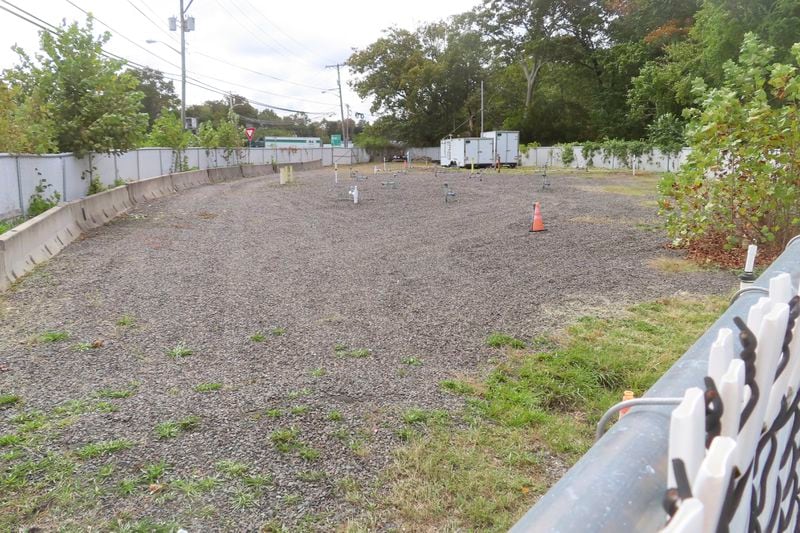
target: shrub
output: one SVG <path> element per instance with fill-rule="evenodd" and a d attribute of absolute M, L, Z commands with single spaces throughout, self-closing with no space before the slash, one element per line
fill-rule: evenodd
<path fill-rule="evenodd" d="M 52 184 L 48 184 L 45 179 L 40 179 L 34 190 L 34 194 L 31 196 L 28 209 L 28 217 L 34 217 L 57 205 L 61 197 L 59 191 L 53 191 L 49 196 L 45 194 L 48 188 L 52 187 Z"/>
<path fill-rule="evenodd" d="M 772 64 L 774 49 L 764 46 L 754 34 L 748 34 L 744 39 L 738 63 L 730 61 L 725 66 L 725 80 L 720 88 L 707 88 L 699 78 L 693 85 L 698 107 L 687 112 L 690 119 L 687 133 L 692 152 L 687 162 L 676 175 L 666 175 L 658 186 L 662 195 L 661 208 L 669 234 L 676 245 L 686 245 L 705 240 L 723 239 L 727 248 L 754 242 L 775 250 L 782 247 L 800 228 L 800 192 L 796 162 L 800 156 L 800 78 L 794 65 Z M 800 62 L 800 43 L 791 47 L 796 62 Z"/>

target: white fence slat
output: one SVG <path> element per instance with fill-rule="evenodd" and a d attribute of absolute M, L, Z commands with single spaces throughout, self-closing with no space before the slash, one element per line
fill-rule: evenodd
<path fill-rule="evenodd" d="M 668 487 L 676 487 L 676 479 L 672 464 L 673 459 L 681 459 L 684 463 L 687 475 L 690 482 L 694 480 L 704 455 L 705 413 L 704 394 L 702 389 L 694 387 L 686 390 L 683 400 L 673 411 L 670 422 L 669 459 L 668 464 L 669 468 Z"/>

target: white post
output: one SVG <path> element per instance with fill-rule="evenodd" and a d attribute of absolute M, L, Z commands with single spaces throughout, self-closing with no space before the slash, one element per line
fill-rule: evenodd
<path fill-rule="evenodd" d="M 744 268 L 744 272 L 739 276 L 740 280 L 740 289 L 747 287 L 752 285 L 756 278 L 754 274 L 754 265 L 758 247 L 754 244 L 750 244 L 748 248 L 746 259 L 746 263 Z"/>
<path fill-rule="evenodd" d="M 386 159 L 384 156 L 383 161 L 383 167 L 384 173 L 387 169 L 386 164 Z"/>
<path fill-rule="evenodd" d="M 359 194 L 358 190 L 357 185 L 355 185 L 353 191 L 353 198 L 354 204 L 358 204 Z"/>

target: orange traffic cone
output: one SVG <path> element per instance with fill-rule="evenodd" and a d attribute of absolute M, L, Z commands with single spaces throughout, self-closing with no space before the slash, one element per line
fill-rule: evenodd
<path fill-rule="evenodd" d="M 546 231 L 543 222 L 540 210 L 540 206 L 539 202 L 535 202 L 534 207 L 534 214 L 532 224 L 529 232 L 535 232 Z"/>

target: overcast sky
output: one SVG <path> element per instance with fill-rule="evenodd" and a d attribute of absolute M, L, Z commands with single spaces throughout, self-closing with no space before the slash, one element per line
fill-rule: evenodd
<path fill-rule="evenodd" d="M 308 112 L 313 120 L 340 117 L 337 91 L 322 92 L 336 87 L 336 70 L 324 66 L 346 61 L 354 48 L 362 49 L 380 37 L 382 30 L 392 25 L 413 30 L 422 22 L 436 21 L 470 9 L 481 0 L 406 0 L 402 2 L 375 0 L 322 1 L 194 0 L 187 13 L 195 18 L 196 30 L 187 34 L 187 76 L 225 92 L 231 91 L 247 98 L 259 109 L 266 107 L 259 103 Z M 109 30 L 113 36 L 105 49 L 133 61 L 160 70 L 176 80 L 180 80 L 180 54 L 168 47 L 180 50 L 180 33 L 168 31 L 168 17 L 177 15 L 179 0 L 40 0 L 34 1 L 0 0 L 0 7 L 11 9 L 15 5 L 51 24 L 85 20 L 84 9 L 95 15 L 95 30 Z M 0 9 L 0 68 L 7 68 L 17 64 L 17 55 L 10 49 L 15 43 L 30 52 L 38 50 L 38 28 Z M 347 69 L 342 69 L 344 104 L 350 104 L 353 115 L 357 112 L 369 115 L 369 102 L 361 101 L 345 83 L 350 77 Z M 187 84 L 187 101 L 189 105 L 223 97 L 220 93 Z M 175 81 L 176 94 L 180 95 L 180 81 Z M 164 41 L 147 45 L 147 39 Z"/>

